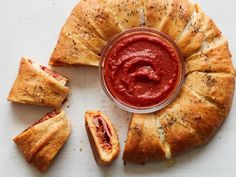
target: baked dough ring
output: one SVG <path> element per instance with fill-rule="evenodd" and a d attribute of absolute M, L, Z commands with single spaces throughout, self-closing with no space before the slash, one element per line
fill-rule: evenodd
<path fill-rule="evenodd" d="M 235 83 L 234 76 L 235 72 L 232 63 L 227 41 L 223 36 L 220 31 L 211 18 L 206 15 L 201 9 L 198 4 L 185 0 L 81 0 L 74 9 L 63 28 L 60 35 L 58 43 L 51 57 L 49 64 L 54 66 L 73 65 L 87 65 L 98 66 L 102 49 L 110 39 L 120 32 L 133 27 L 144 26 L 158 30 L 166 34 L 176 42 L 182 52 L 185 59 L 186 76 L 186 80 L 180 93 L 176 99 L 168 106 L 156 113 L 143 115 L 134 114 L 130 125 L 123 157 L 124 160 L 136 163 L 144 163 L 149 160 L 158 160 L 171 158 L 179 154 L 204 144 L 211 138 L 227 116 L 230 110 L 233 96 Z"/>

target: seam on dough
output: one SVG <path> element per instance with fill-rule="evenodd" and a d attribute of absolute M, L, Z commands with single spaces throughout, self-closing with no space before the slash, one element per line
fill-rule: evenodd
<path fill-rule="evenodd" d="M 201 134 L 197 129 L 193 128 L 191 124 L 193 123 L 187 119 L 189 118 L 186 118 L 185 121 L 187 124 L 188 125 L 184 125 L 181 121 L 177 121 L 175 122 L 179 124 L 179 125 L 184 127 L 188 129 L 190 133 L 196 137 L 199 141 L 198 145 L 197 146 L 201 145 L 202 143 L 201 144 L 202 139 L 201 141 L 202 137 L 201 139 L 202 135 Z M 173 117 L 170 115 L 168 114 L 170 113 L 166 113 L 169 117 Z M 192 90 L 187 87 L 184 87 L 187 89 Z M 176 120 L 180 120 L 182 119 L 178 119 Z"/>
<path fill-rule="evenodd" d="M 194 135 L 197 139 L 199 139 L 200 142 L 200 138 L 198 137 L 202 137 L 201 136 L 198 131 L 191 126 L 191 122 L 189 122 L 187 118 L 185 121 L 187 125 L 184 124 L 181 120 L 182 119 L 176 119 L 175 123 L 176 123 L 181 126 L 189 130 L 190 134 Z M 174 117 L 168 113 L 165 114 L 169 117 Z"/>
<path fill-rule="evenodd" d="M 166 159 L 171 159 L 172 157 L 170 148 L 170 144 L 167 141 L 166 135 L 162 125 L 161 124 L 157 116 L 156 115 L 155 113 L 155 121 L 157 129 L 157 132 L 159 136 L 161 144 L 162 144 L 163 152 L 164 150 Z"/>
<path fill-rule="evenodd" d="M 126 29 L 120 24 L 120 20 L 119 22 L 117 15 L 110 10 L 111 9 L 106 8 L 104 9 L 108 11 L 107 12 L 111 13 L 114 17 L 115 21 L 120 29 L 122 30 L 120 31 L 124 31 Z"/>
<path fill-rule="evenodd" d="M 144 9 L 144 7 L 141 7 L 139 10 L 140 24 L 140 26 L 145 26 L 145 20 L 146 22 L 145 18 L 146 20 Z"/>
<path fill-rule="evenodd" d="M 234 76 L 236 76 L 236 73 L 229 72 L 225 72 L 221 71 L 222 72 L 216 71 L 209 71 L 196 69 L 196 70 L 191 71 L 187 73 L 185 73 L 185 78 L 190 74 L 197 72 L 199 72 L 209 74 L 215 74 L 213 73 L 218 74 L 228 74 Z"/>
<path fill-rule="evenodd" d="M 220 104 L 220 103 L 213 99 L 198 92 L 199 91 L 194 91 L 196 90 L 192 88 L 187 85 L 186 86 L 196 93 L 204 98 L 206 98 L 204 99 L 211 103 L 215 104 L 218 108 L 220 108 L 224 109 L 225 107 Z M 197 72 L 205 74 L 211 73 L 210 74 L 212 73 L 215 74 L 213 73 L 218 74 L 230 75 L 234 77 L 234 74 L 230 73 L 220 72 L 209 72 L 195 71 L 196 72 L 191 72 L 193 73 Z"/>
<path fill-rule="evenodd" d="M 37 142 L 36 140 L 35 146 L 39 146 L 38 149 L 36 149 L 35 153 L 32 149 L 31 147 L 31 151 L 30 149 L 29 154 L 33 153 L 31 158 L 29 162 L 32 162 L 33 159 L 37 154 L 40 150 L 46 146 L 47 146 L 47 140 L 51 140 L 49 139 L 51 138 L 59 131 L 61 130 L 59 129 L 55 129 L 55 127 L 63 123 L 61 121 L 63 120 L 59 120 L 55 125 L 50 125 L 50 129 L 51 129 L 48 133 L 47 131 L 47 135 L 42 137 L 41 135 L 40 140 L 39 138 Z M 39 124 L 38 125 L 34 125 L 41 128 L 41 126 L 44 126 Z M 33 128 L 32 126 L 31 128 Z"/>
<path fill-rule="evenodd" d="M 175 122 L 181 126 L 188 129 L 191 134 L 194 134 L 196 131 L 188 122 L 187 125 L 185 124 L 184 123 L 180 118 L 176 118 L 176 121 Z M 173 117 L 173 116 L 169 114 L 171 113 L 166 112 L 168 113 L 166 113 L 169 118 Z"/>
<path fill-rule="evenodd" d="M 183 31 L 176 37 L 175 42 L 177 42 L 188 29 L 188 28 L 192 23 L 191 22 L 195 14 L 194 15 L 195 11 L 195 6 L 198 4 L 193 4 L 195 3 L 191 2 L 191 0 L 189 0 L 190 2 L 188 3 L 192 3 L 194 7 L 194 10 L 193 10 L 191 15 L 189 19 L 188 20 L 188 21 L 183 29 Z"/>
<path fill-rule="evenodd" d="M 77 39 L 80 38 L 79 35 L 75 34 L 77 33 L 71 32 L 64 32 L 65 35 L 69 38 L 73 40 L 79 45 L 80 45 L 80 47 L 85 49 L 91 52 L 95 55 L 99 56 L 96 52 L 92 50 L 88 47 L 87 47 Z"/>
<path fill-rule="evenodd" d="M 102 34 L 98 31 L 96 25 L 95 25 L 93 20 L 92 20 L 90 15 L 88 15 L 87 18 L 89 25 L 92 26 L 95 31 L 94 36 L 95 36 L 102 39 L 102 40 L 106 40 Z M 71 16 L 69 17 L 64 25 L 65 26 L 67 25 L 67 21 L 71 18 L 72 18 L 76 19 L 76 23 L 79 23 L 77 22 L 81 23 L 79 21 L 80 21 L 77 16 L 73 15 L 74 14 L 74 10 L 73 9 Z M 89 30 L 88 25 L 81 25 L 84 27 L 90 31 L 90 28 Z"/>
<path fill-rule="evenodd" d="M 106 40 L 105 36 L 103 36 L 103 34 L 99 31 L 94 22 L 90 15 L 86 16 L 89 23 L 89 25 L 91 25 L 95 31 L 96 32 L 96 36 L 104 40 Z M 87 24 L 85 27 L 87 28 Z"/>
<path fill-rule="evenodd" d="M 234 73 L 230 72 L 224 72 L 212 71 L 198 70 L 195 70 L 191 71 L 185 74 L 185 78 L 186 77 L 190 74 L 194 73 L 195 72 L 200 72 L 210 74 L 210 73 L 223 74 L 227 74 L 235 76 L 236 76 Z"/>
<path fill-rule="evenodd" d="M 167 12 L 166 10 L 165 17 L 164 15 L 161 21 L 161 22 L 157 28 L 161 31 L 163 31 L 163 29 L 165 26 L 169 17 L 170 17 L 171 12 L 173 9 L 173 8 L 169 2 L 166 2 L 168 3 L 163 6 L 167 7 L 165 8 L 169 10 Z"/>
<path fill-rule="evenodd" d="M 210 42 L 208 41 L 203 41 L 203 42 L 200 48 L 193 54 L 187 57 L 186 56 L 186 61 L 190 61 L 196 59 L 198 59 L 198 57 L 194 57 L 195 55 L 199 53 L 199 55 L 206 54 L 212 50 L 219 47 L 219 46 L 225 44 L 223 43 L 228 41 L 224 38 L 225 37 L 221 35 L 219 36 L 215 36 Z"/>
<path fill-rule="evenodd" d="M 192 89 L 187 85 L 185 83 L 186 88 L 190 90 L 194 95 L 203 100 L 206 102 L 208 102 L 208 103 L 213 105 L 218 108 L 220 109 L 223 107 L 221 107 L 216 103 L 210 100 L 206 97 L 201 94 L 200 94 L 193 89 Z"/>
<path fill-rule="evenodd" d="M 97 34 L 99 34 L 99 36 L 97 37 L 101 37 L 101 40 L 102 38 L 105 42 L 106 40 L 105 36 L 103 36 L 102 32 L 99 30 L 98 29 L 93 21 L 94 20 L 89 19 L 90 24 L 92 25 L 95 30 L 96 30 Z"/>
<path fill-rule="evenodd" d="M 106 42 L 106 40 L 98 31 L 94 25 L 94 22 L 89 19 L 90 25 L 97 31 L 94 33 L 90 33 L 90 37 L 91 35 L 92 37 L 100 39 L 102 41 Z M 82 27 L 87 30 L 90 31 L 92 31 L 85 25 L 83 25 L 79 27 L 75 27 L 78 29 L 81 29 Z M 77 34 L 73 31 L 69 31 L 68 33 Z M 67 23 L 63 26 L 62 31 L 64 30 L 64 26 L 65 28 L 67 25 Z M 65 30 L 66 32 L 68 31 L 66 30 Z M 84 32 L 87 33 L 89 32 Z"/>

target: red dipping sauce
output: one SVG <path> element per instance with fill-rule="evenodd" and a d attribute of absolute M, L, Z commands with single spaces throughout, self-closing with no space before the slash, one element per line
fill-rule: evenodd
<path fill-rule="evenodd" d="M 136 109 L 145 109 L 157 106 L 163 103 L 175 94 L 181 84 L 183 73 L 183 62 L 179 51 L 176 45 L 167 37 L 161 33 L 147 28 L 134 28 L 136 29 L 129 30 L 116 36 L 108 47 L 104 50 L 102 61 L 102 73 L 105 88 L 110 96 L 124 106 Z"/>

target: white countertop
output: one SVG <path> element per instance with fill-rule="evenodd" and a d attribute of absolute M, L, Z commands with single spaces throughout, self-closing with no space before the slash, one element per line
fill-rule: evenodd
<path fill-rule="evenodd" d="M 0 4 L 0 75 L 0 146 L 0 177 L 37 177 L 41 176 L 50 177 L 75 177 L 73 176 L 90 177 L 110 176 L 119 177 L 149 177 L 153 176 L 164 177 L 236 177 L 236 97 L 234 100 L 234 104 L 228 119 L 211 141 L 205 146 L 197 149 L 178 157 L 174 166 L 168 167 L 165 162 L 153 162 L 143 166 L 127 164 L 125 167 L 121 159 L 125 141 L 130 114 L 123 111 L 113 105 L 104 94 L 99 83 L 98 76 L 98 69 L 85 67 L 73 68 L 57 68 L 55 69 L 71 79 L 70 85 L 72 90 L 72 94 L 64 106 L 65 111 L 72 122 L 72 133 L 67 143 L 61 151 L 48 171 L 42 175 L 31 165 L 27 164 L 11 139 L 37 120 L 50 109 L 41 107 L 16 104 L 12 104 L 6 101 L 9 91 L 17 74 L 18 66 L 21 56 L 29 57 L 42 64 L 47 65 L 49 57 L 56 43 L 59 32 L 65 20 L 78 0 L 42 0 L 38 1 L 34 0 L 2 0 Z M 101 167 L 97 166 L 93 158 L 84 125 L 84 112 L 88 109 L 100 109 L 106 113 L 112 120 L 118 130 L 121 144 L 121 153 L 117 161 L 111 167 Z M 198 0 L 201 6 L 215 21 L 229 41 L 232 55 L 236 57 L 236 1 L 228 0 Z M 233 57 L 235 66 L 236 64 L 236 58 Z"/>

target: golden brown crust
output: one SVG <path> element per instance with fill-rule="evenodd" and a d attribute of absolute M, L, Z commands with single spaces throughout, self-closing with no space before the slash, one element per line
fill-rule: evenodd
<path fill-rule="evenodd" d="M 210 18 L 202 11 L 198 5 L 194 5 L 194 11 L 188 23 L 185 28 L 176 40 L 176 42 L 182 53 L 184 57 L 187 57 L 198 51 L 201 47 L 204 41 L 211 40 L 215 37 L 221 34 L 220 30 L 217 27 L 211 18 Z"/>
<path fill-rule="evenodd" d="M 168 159 L 205 143 L 209 140 L 225 119 L 230 110 L 234 89 L 234 77 L 235 71 L 232 62 L 227 40 L 221 34 L 221 32 L 211 18 L 206 15 L 201 9 L 198 4 L 193 4 L 191 1 L 185 0 L 82 0 L 75 8 L 63 28 L 58 43 L 50 60 L 50 64 L 59 66 L 66 65 L 76 65 L 83 64 L 87 65 L 98 66 L 102 49 L 107 42 L 116 34 L 120 32 L 133 27 L 144 26 L 161 31 L 166 34 L 176 42 L 183 54 L 185 61 L 186 74 L 187 78 L 184 87 L 176 100 L 167 107 L 156 113 L 145 115 L 134 114 L 130 125 L 123 157 L 124 160 L 136 163 L 144 163 L 149 160 L 153 160 Z M 92 134 L 88 128 L 88 133 L 91 140 Z M 92 148 L 96 150 L 96 145 L 93 141 Z M 95 155 L 99 157 L 98 151 Z"/>
<path fill-rule="evenodd" d="M 234 77 L 236 77 L 232 74 L 220 73 L 211 73 L 197 72 L 193 72 L 187 76 L 185 83 L 189 88 L 193 90 L 200 95 L 204 96 L 206 98 L 210 101 L 216 104 L 226 112 L 226 115 L 229 111 L 232 103 L 233 92 L 234 94 L 235 81 Z"/>
<path fill-rule="evenodd" d="M 166 159 L 169 159 L 175 156 L 195 147 L 199 145 L 200 141 L 198 135 L 194 129 L 193 129 L 189 123 L 176 116 L 175 116 L 170 113 L 165 113 L 164 111 L 156 114 L 160 122 L 162 130 L 165 135 L 166 140 L 166 144 L 168 145 L 169 156 L 166 156 Z"/>
<path fill-rule="evenodd" d="M 123 30 L 133 27 L 140 26 L 140 11 L 141 1 L 131 0 L 120 0 L 116 1 L 110 0 L 81 0 L 75 7 L 66 22 L 62 29 L 56 46 L 52 54 L 50 59 L 49 64 L 53 66 L 66 66 L 70 65 L 74 66 L 83 65 L 87 65 L 98 66 L 102 50 L 106 44 L 113 36 L 117 34 Z"/>
<path fill-rule="evenodd" d="M 170 158 L 201 145 L 207 142 L 211 138 L 227 116 L 231 106 L 234 89 L 234 69 L 232 63 L 227 41 L 225 40 L 220 31 L 211 19 L 202 11 L 198 5 L 195 5 L 191 17 L 183 30 L 177 36 L 176 41 L 186 59 L 185 60 L 187 78 L 184 86 L 178 97 L 168 106 L 162 110 L 152 114 L 142 115 L 142 116 L 134 114 L 130 126 L 131 128 L 135 122 L 135 127 L 143 127 L 139 129 L 140 138 L 136 134 L 131 133 L 132 129 L 129 129 L 127 140 L 124 152 L 124 160 L 136 163 L 145 162 L 149 160 L 155 160 L 162 159 L 163 155 L 155 156 L 150 154 L 150 148 L 155 145 L 154 141 L 159 141 L 163 148 L 153 153 L 159 154 L 161 151 L 165 154 L 164 158 Z M 146 23 L 150 26 L 160 30 L 164 24 L 170 21 L 166 14 L 172 10 L 168 4 L 173 1 L 149 1 L 152 6 L 147 3 L 146 8 L 147 19 L 153 23 Z M 155 129 L 149 129 L 146 133 L 143 129 L 144 124 L 151 123 L 153 118 L 159 123 L 158 136 L 164 139 L 151 138 Z M 142 137 L 145 137 L 146 142 L 142 143 Z M 135 156 L 141 152 L 141 157 Z M 153 22 L 149 19 L 155 19 Z M 149 157 L 154 157 L 153 159 Z"/>
<path fill-rule="evenodd" d="M 234 74 L 216 73 L 208 73 L 194 72 L 187 76 L 185 85 L 177 98 L 167 107 L 156 113 L 144 115 L 140 115 L 134 114 L 130 125 L 123 157 L 124 160 L 135 163 L 145 163 L 146 161 L 153 160 L 168 159 L 201 145 L 205 144 L 215 133 L 227 116 L 231 106 L 234 89 Z M 159 125 L 152 123 L 153 119 L 157 122 L 159 122 Z M 159 132 L 159 137 L 152 134 L 156 132 Z M 148 125 L 146 130 L 143 128 L 145 124 Z M 163 140 L 161 140 L 160 136 L 163 136 Z"/>
<path fill-rule="evenodd" d="M 231 58 L 231 53 L 230 53 L 227 40 L 222 36 L 219 36 L 210 41 L 204 42 L 200 50 L 196 53 L 185 59 L 185 63 L 186 73 L 187 74 L 194 71 L 211 72 L 219 72 L 230 73 L 234 74 L 235 73 Z"/>
<path fill-rule="evenodd" d="M 150 129 L 145 130 L 141 129 L 140 132 L 145 139 L 145 143 L 142 143 L 142 139 L 137 139 L 133 148 L 132 141 L 136 138 L 131 136 L 134 135 L 129 131 L 125 149 L 124 152 L 124 157 L 130 157 L 128 158 L 124 158 L 125 161 L 130 161 L 136 163 L 140 163 L 140 161 L 145 162 L 149 160 L 157 160 L 165 158 L 168 159 L 187 151 L 191 149 L 204 144 L 211 138 L 222 123 L 226 117 L 225 111 L 216 105 L 205 98 L 197 94 L 197 93 L 186 86 L 184 86 L 177 99 L 168 106 L 160 111 L 156 113 L 146 115 L 142 115 L 141 121 L 139 115 L 134 114 L 130 127 L 132 127 L 132 122 L 138 121 L 135 126 L 140 127 L 149 122 L 151 128 L 153 126 L 155 127 Z M 155 142 L 159 142 L 163 148 L 160 150 L 157 149 L 150 154 L 150 148 L 154 147 L 158 147 Z M 138 149 L 142 149 L 142 154 L 141 158 L 133 159 L 139 153 Z M 159 122 L 159 126 L 151 123 L 152 119 Z M 155 132 L 158 132 L 159 136 L 155 136 L 151 135 Z M 165 156 L 162 155 L 164 154 L 158 155 L 160 152 L 164 152 Z M 157 138 L 163 136 L 163 139 Z M 128 150 L 132 148 L 132 151 Z M 156 153 L 156 156 L 152 155 Z"/>
<path fill-rule="evenodd" d="M 84 25 L 89 25 L 94 28 L 99 36 L 101 36 L 103 39 L 108 40 L 112 39 L 115 35 L 122 31 L 122 28 L 117 21 L 117 17 L 113 14 L 110 8 L 106 7 L 106 3 L 105 5 L 102 0 L 81 0 L 78 6 L 75 10 L 79 16 L 79 20 L 86 24 Z"/>
<path fill-rule="evenodd" d="M 51 113 L 51 116 L 48 117 L 49 114 L 46 115 L 40 120 L 35 124 L 28 128 L 20 134 L 13 139 L 14 141 L 22 152 L 27 162 L 32 163 L 38 170 L 42 172 L 46 171 L 56 155 L 64 144 L 70 135 L 71 131 L 70 121 L 66 117 L 64 111 L 60 110 L 59 109 L 56 113 L 54 112 Z"/>
<path fill-rule="evenodd" d="M 145 3 L 141 0 L 99 0 L 101 4 L 103 4 L 105 8 L 109 10 L 109 12 L 113 14 L 116 20 L 115 23 L 117 23 L 120 27 L 123 31 L 124 30 L 134 27 L 142 26 L 143 20 L 142 21 L 143 9 L 143 3 Z"/>
<path fill-rule="evenodd" d="M 76 8 L 76 11 L 73 11 L 71 16 L 68 19 L 61 32 L 61 33 L 67 35 L 70 39 L 71 37 L 74 47 L 78 47 L 78 45 L 81 45 L 87 48 L 93 52 L 97 55 L 101 55 L 101 51 L 106 44 L 106 41 L 96 33 L 95 29 L 91 28 L 91 24 L 88 28 L 85 24 L 84 26 L 85 21 L 86 20 L 81 18 L 84 16 L 80 15 L 85 13 L 82 10 L 83 6 L 82 8 L 80 4 L 79 5 L 80 8 Z M 61 41 L 62 43 L 65 41 Z M 79 16 L 80 18 L 76 17 Z M 79 54 L 84 54 L 82 53 L 81 53 Z M 87 16 L 86 19 L 88 18 Z"/>
<path fill-rule="evenodd" d="M 82 44 L 81 40 L 73 39 L 72 34 L 68 32 L 62 30 L 59 37 L 58 42 L 51 56 L 49 63 L 49 65 L 54 66 L 74 66 L 85 65 L 98 66 L 99 64 L 100 57 L 95 53 L 86 47 Z"/>
<path fill-rule="evenodd" d="M 95 26 L 93 21 L 90 17 L 88 9 L 89 1 L 82 1 L 76 5 L 63 27 L 60 34 L 57 44 L 52 54 L 50 59 L 49 64 L 53 66 L 66 66 L 70 65 L 74 66 L 81 65 L 87 65 L 98 66 L 100 58 L 101 52 L 106 43 L 106 42 L 100 35 L 97 31 L 97 27 Z M 93 15 L 97 15 L 95 12 Z"/>
<path fill-rule="evenodd" d="M 154 28 L 166 34 L 171 38 L 175 40 L 184 29 L 188 22 L 193 12 L 194 8 L 193 4 L 190 1 L 186 0 L 164 0 L 166 1 L 160 0 L 146 0 L 144 4 L 145 8 L 145 15 L 146 19 L 145 24 L 147 27 Z"/>
<path fill-rule="evenodd" d="M 41 66 L 35 63 L 35 64 L 39 66 L 35 67 L 34 68 L 33 63 L 31 60 L 24 58 L 21 59 L 18 75 L 10 92 L 8 98 L 9 101 L 26 104 L 44 105 L 47 106 L 57 107 L 61 106 L 61 105 L 66 98 L 69 93 L 69 88 L 64 85 L 64 84 L 53 78 L 39 68 L 36 67 Z M 67 82 L 67 79 L 64 79 L 65 83 Z"/>
<path fill-rule="evenodd" d="M 93 153 L 95 159 L 97 163 L 97 164 L 106 166 L 111 164 L 118 156 L 120 151 L 119 142 L 116 132 L 111 122 L 110 121 L 102 112 L 98 111 L 87 111 L 85 114 L 85 125 L 88 136 Z M 103 126 L 101 130 L 101 127 L 98 126 Z"/>
<path fill-rule="evenodd" d="M 225 117 L 224 111 L 216 105 L 212 103 L 192 90 L 185 86 L 184 86 L 180 94 L 176 100 L 169 106 L 164 110 L 170 117 L 174 117 L 184 125 L 190 129 L 192 133 L 196 135 L 196 141 L 195 146 L 201 145 L 208 141 L 212 136 L 224 120 L 226 116 Z M 187 141 L 186 143 L 189 143 L 189 147 L 185 145 L 185 148 L 179 148 L 182 152 L 172 152 L 172 156 L 191 149 L 192 148 L 191 143 Z M 181 144 L 178 145 L 181 147 Z"/>
<path fill-rule="evenodd" d="M 147 161 L 156 159 L 160 160 L 165 159 L 165 152 L 158 133 L 158 128 L 156 124 L 156 118 L 154 114 L 144 115 L 138 114 L 134 114 L 130 123 L 127 139 L 123 156 L 123 160 L 126 161 L 136 163 L 143 164 Z M 146 121 L 147 115 L 148 117 L 148 121 Z M 152 142 L 151 144 L 149 143 Z"/>
<path fill-rule="evenodd" d="M 193 54 L 199 50 L 204 42 L 210 41 L 215 37 L 220 35 L 221 33 L 211 18 L 210 18 L 200 9 L 199 5 L 195 4 L 188 0 L 168 0 L 164 1 L 160 0 L 110 0 L 82 0 L 76 5 L 62 29 L 60 35 L 58 42 L 50 59 L 49 64 L 55 66 L 70 66 L 87 65 L 98 66 L 102 50 L 108 41 L 113 37 L 120 32 L 133 27 L 144 26 L 156 29 L 166 34 L 174 40 L 180 48 L 184 56 L 187 57 Z"/>

